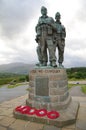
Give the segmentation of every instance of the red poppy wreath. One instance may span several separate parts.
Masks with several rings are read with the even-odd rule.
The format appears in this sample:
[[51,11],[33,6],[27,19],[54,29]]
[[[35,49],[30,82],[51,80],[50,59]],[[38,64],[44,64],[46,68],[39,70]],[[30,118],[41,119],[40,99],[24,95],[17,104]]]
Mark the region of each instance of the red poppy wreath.
[[49,112],[45,109],[40,109],[38,110],[34,108],[32,108],[29,106],[19,106],[15,108],[15,112],[16,111],[23,114],[34,115],[35,114],[40,117],[42,117],[46,116],[51,119],[55,119],[59,117],[61,115],[56,111],[51,111]]
[[19,106],[15,108],[15,111],[19,112],[23,114],[26,114],[28,110],[29,111],[31,108],[28,106]]
[[40,117],[46,116],[47,114],[47,110],[45,109],[40,109],[36,111],[36,115]]
[[55,119],[60,116],[58,112],[56,111],[51,111],[47,113],[47,117],[51,119]]
[[31,108],[27,113],[28,115],[32,115],[36,113],[36,109],[35,108]]

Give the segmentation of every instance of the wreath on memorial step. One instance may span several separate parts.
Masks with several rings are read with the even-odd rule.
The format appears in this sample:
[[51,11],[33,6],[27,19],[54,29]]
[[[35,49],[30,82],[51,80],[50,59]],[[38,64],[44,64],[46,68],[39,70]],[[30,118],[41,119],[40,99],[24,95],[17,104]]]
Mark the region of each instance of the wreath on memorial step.
[[40,109],[36,111],[36,115],[40,117],[46,116],[47,114],[47,110],[45,109]]
[[23,114],[31,115],[35,115],[39,117],[43,117],[46,116],[50,119],[55,119],[59,117],[61,115],[56,111],[48,111],[45,109],[36,109],[29,106],[19,106],[15,108],[15,111],[20,113]]
[[47,113],[47,117],[51,119],[55,119],[59,117],[61,115],[56,111],[51,111]]

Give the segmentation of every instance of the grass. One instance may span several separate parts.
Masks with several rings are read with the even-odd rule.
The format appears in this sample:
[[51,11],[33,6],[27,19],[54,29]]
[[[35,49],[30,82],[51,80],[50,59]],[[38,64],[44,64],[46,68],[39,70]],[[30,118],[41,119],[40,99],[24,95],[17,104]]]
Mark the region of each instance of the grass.
[[72,89],[71,88],[76,86],[76,84],[68,84],[68,89]]
[[0,85],[0,88],[4,86],[2,85]]
[[16,84],[14,85],[8,85],[7,89],[8,88],[14,88],[20,86],[20,84]]
[[86,94],[86,85],[81,85],[81,88],[82,92]]
[[25,84],[25,85],[29,83],[19,83],[12,85],[8,85],[7,89],[8,88],[14,88]]
[[84,79],[79,79],[73,78],[69,78],[68,81],[83,81],[84,80],[85,82],[86,78]]

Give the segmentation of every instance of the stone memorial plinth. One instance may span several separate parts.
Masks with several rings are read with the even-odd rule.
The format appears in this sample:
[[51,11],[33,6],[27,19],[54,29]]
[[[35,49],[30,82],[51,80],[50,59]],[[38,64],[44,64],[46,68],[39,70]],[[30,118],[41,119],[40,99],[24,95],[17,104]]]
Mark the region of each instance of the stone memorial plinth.
[[26,103],[27,105],[37,109],[43,109],[43,108],[47,110],[48,111],[58,111],[60,113],[60,117],[56,119],[49,119],[47,116],[43,117],[39,117],[35,115],[30,115],[30,116],[22,114],[19,113],[14,111],[14,116],[17,118],[28,120],[36,122],[44,123],[57,126],[59,127],[63,127],[65,125],[71,124],[75,122],[76,120],[78,110],[79,106],[80,105],[76,102],[73,102],[71,97],[68,91],[68,82],[67,78],[66,69],[62,68],[54,68],[50,67],[42,68],[39,67],[32,70],[29,75],[29,89],[28,100],[27,98]]
[[68,91],[68,86],[66,70],[64,69],[35,69],[30,72],[30,75],[29,80],[30,78],[29,87],[30,85],[29,89],[29,93],[27,101],[27,105],[29,105],[38,109],[42,108],[46,108],[48,110],[59,110],[67,108],[67,107],[71,101],[71,98]]

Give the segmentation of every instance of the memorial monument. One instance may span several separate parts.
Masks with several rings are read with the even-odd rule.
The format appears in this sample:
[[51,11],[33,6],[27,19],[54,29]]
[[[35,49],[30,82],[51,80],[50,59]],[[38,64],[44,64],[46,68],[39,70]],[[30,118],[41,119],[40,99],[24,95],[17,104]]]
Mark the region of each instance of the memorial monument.
[[[30,72],[29,77],[29,90],[28,97],[26,101],[26,105],[32,108],[32,111],[29,112],[30,115],[23,113],[19,113],[18,111],[14,110],[14,116],[17,118],[29,120],[31,121],[43,123],[58,126],[56,127],[61,127],[74,123],[76,120],[78,110],[79,106],[78,102],[73,102],[71,97],[68,91],[68,83],[66,70],[63,65],[64,55],[65,39],[66,35],[66,31],[65,27],[61,24],[60,20],[61,16],[59,12],[58,11],[55,15],[55,22],[54,19],[51,17],[47,16],[47,8],[42,6],[41,9],[41,13],[42,15],[39,19],[35,29],[36,31],[36,39],[35,39],[38,45],[37,49],[37,53],[39,62],[36,65],[34,69]],[[58,47],[58,61],[59,65],[56,64],[56,59],[57,59],[56,55],[56,51]],[[34,111],[39,113],[40,116],[37,116],[38,114],[31,114],[30,112],[34,113]],[[48,62],[49,60],[49,64],[48,66]],[[58,115],[57,117],[57,113],[58,111]],[[23,111],[24,113],[24,108]],[[48,55],[49,53],[49,57]]]

